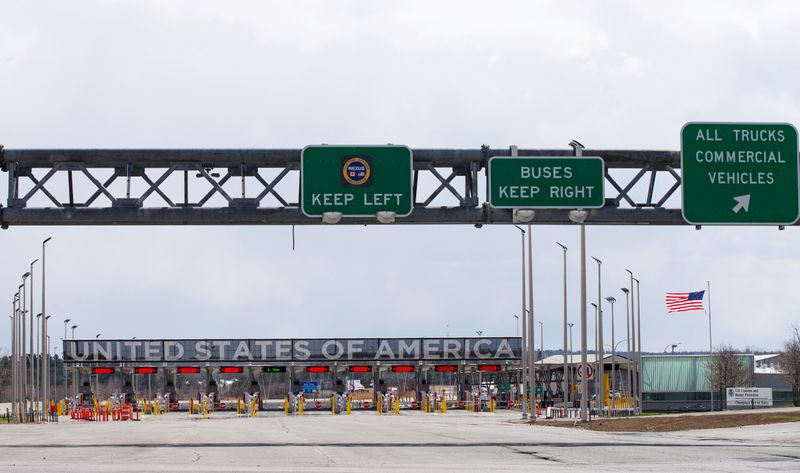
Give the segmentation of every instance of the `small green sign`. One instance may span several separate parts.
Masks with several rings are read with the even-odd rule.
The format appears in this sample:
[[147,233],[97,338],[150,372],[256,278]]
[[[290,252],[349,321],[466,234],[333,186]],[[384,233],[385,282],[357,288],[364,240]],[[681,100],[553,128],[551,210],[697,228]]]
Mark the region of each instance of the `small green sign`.
[[800,216],[800,195],[798,191],[798,133],[791,124],[767,123],[687,123],[681,130],[682,210],[685,221],[692,224],[724,224],[789,225],[795,223]]
[[598,208],[604,206],[604,161],[598,157],[494,157],[489,160],[489,174],[490,206],[498,208],[563,208],[567,209],[586,208]]
[[409,216],[413,208],[412,183],[412,152],[408,147],[396,145],[374,146],[341,146],[315,145],[304,148],[301,155],[301,210],[307,216],[321,216],[326,212],[341,212],[343,216],[356,217],[371,217],[382,211],[395,212],[397,217]]
[[535,391],[537,395],[541,395],[543,391],[542,387],[537,385]]
[[511,387],[510,383],[501,383],[499,389],[500,393],[505,393],[509,392]]

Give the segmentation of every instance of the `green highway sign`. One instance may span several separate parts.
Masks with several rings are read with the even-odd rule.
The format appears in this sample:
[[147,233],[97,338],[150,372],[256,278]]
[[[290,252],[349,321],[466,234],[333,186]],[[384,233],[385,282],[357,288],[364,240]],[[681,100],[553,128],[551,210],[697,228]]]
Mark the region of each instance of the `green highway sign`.
[[380,211],[395,212],[397,217],[409,216],[413,208],[412,183],[412,152],[408,147],[397,145],[373,146],[344,146],[312,145],[303,149],[301,156],[301,210],[308,217],[322,216],[326,212],[341,212],[344,217],[373,217]]
[[600,157],[494,157],[489,160],[489,174],[490,206],[498,208],[598,208],[604,206],[604,162]]
[[724,224],[789,225],[795,223],[800,216],[800,194],[798,190],[798,132],[791,124],[769,123],[701,123],[691,122],[683,127],[681,133],[682,207],[683,218],[690,224]]

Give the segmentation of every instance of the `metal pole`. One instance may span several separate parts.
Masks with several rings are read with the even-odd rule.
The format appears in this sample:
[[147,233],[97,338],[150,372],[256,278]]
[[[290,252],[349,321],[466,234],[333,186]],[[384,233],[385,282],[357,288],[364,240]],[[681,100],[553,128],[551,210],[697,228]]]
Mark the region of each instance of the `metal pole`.
[[567,317],[567,247],[557,242],[557,244],[562,248],[563,258],[563,358],[562,390],[563,398],[563,407],[565,415],[566,415],[568,404],[568,388],[569,384],[568,379],[567,348],[567,326],[568,322]]
[[[709,367],[711,362],[711,358],[713,355],[712,334],[711,315],[711,306],[710,285],[710,281],[707,281],[708,304],[708,308],[707,312],[708,314],[709,336]],[[714,410],[713,393],[713,387],[709,385],[710,389],[710,402],[712,411]]]
[[626,351],[627,384],[626,389],[626,397],[630,394],[631,373],[630,346],[631,335],[630,332],[629,307],[629,289],[623,287],[621,289],[625,295],[626,309],[626,342],[627,346]]
[[642,350],[641,329],[641,308],[640,293],[639,289],[640,281],[636,278],[636,286],[637,316],[638,348],[637,365],[638,369],[637,384],[637,391],[640,414],[642,410],[642,387],[643,373],[641,355]]
[[604,358],[603,335],[603,317],[601,288],[602,274],[601,269],[602,261],[593,257],[593,259],[597,262],[598,270],[598,292],[597,296],[598,314],[598,325],[597,329],[598,335],[598,369],[600,384],[598,399],[599,412],[603,415],[605,404],[605,377]]
[[[48,325],[47,320],[49,317],[46,312],[45,271],[45,244],[53,237],[49,237],[42,241],[42,287],[41,291],[42,302],[42,320],[43,326],[42,341],[43,347],[41,356],[45,360],[50,359],[48,358],[49,350],[49,343],[45,343],[48,339]],[[49,400],[50,394],[50,384],[49,367],[43,371],[43,395],[42,399],[43,409],[43,414],[46,419],[46,412],[45,410]]]
[[599,369],[598,364],[599,358],[598,356],[599,352],[597,342],[598,344],[598,333],[597,329],[598,321],[598,307],[596,303],[591,303],[594,309],[595,320],[594,321],[594,346],[595,350],[594,375],[593,390],[595,398],[595,405],[598,405],[597,400],[599,397],[599,384],[597,381],[599,374]]
[[11,347],[12,349],[10,362],[11,367],[12,405],[12,416],[16,417],[17,389],[17,382],[16,349],[16,302],[12,300],[12,315],[10,316],[11,320]]
[[[35,322],[35,334],[34,338],[35,342],[35,348],[33,351],[34,355],[32,357],[32,377],[33,383],[32,394],[32,398],[34,405],[33,409],[35,412],[38,408],[40,395],[39,391],[41,387],[40,378],[41,374],[40,357],[37,361],[36,356],[40,353],[39,342],[39,337],[41,321],[41,313],[36,315]],[[33,279],[31,279],[31,292],[33,292]],[[33,299],[31,296],[31,309],[33,309]]]
[[67,334],[67,326],[71,319],[64,319],[64,337],[62,347],[62,358],[63,378],[62,383],[63,381],[63,395],[62,399],[66,399],[68,391],[68,386],[66,365],[64,361],[65,359],[65,351],[64,347],[66,346]]
[[633,274],[630,270],[626,269],[626,270],[630,275],[630,324],[631,330],[630,334],[631,342],[632,369],[631,376],[631,393],[633,400],[634,413],[636,413],[638,409],[638,400],[636,394],[636,383],[639,375],[637,375],[639,368],[636,357],[637,350],[636,347],[636,338],[635,307],[634,298],[635,294],[633,290],[633,283],[634,279]]
[[26,338],[27,333],[26,328],[26,315],[27,311],[25,310],[26,304],[26,287],[25,280],[28,276],[27,274],[23,276],[23,283],[21,287],[21,296],[22,308],[21,315],[23,323],[22,330],[22,363],[23,385],[23,393],[22,397],[23,401],[23,406],[21,410],[23,419],[25,419],[28,411],[28,356],[26,344],[27,343]]
[[516,228],[521,231],[521,306],[522,328],[521,346],[522,364],[522,419],[528,419],[528,407],[527,393],[530,385],[529,381],[528,358],[527,347],[528,343],[527,336],[527,317],[525,316],[526,306],[525,277],[525,230],[520,227],[515,225]]
[[586,262],[585,239],[585,225],[581,223],[580,230],[580,252],[581,282],[580,286],[581,308],[581,364],[582,368],[581,385],[582,392],[580,410],[581,408],[581,423],[588,423],[588,405],[587,401],[588,393],[587,366],[587,322],[586,305],[587,301],[586,294]]
[[[535,321],[534,306],[533,271],[532,244],[532,228],[530,224],[527,226],[528,236],[528,318],[529,337],[531,345],[535,347],[534,336]],[[535,350],[529,350],[529,365],[530,375],[533,380],[531,390],[534,395],[534,386],[536,377]],[[536,420],[535,405],[533,405],[531,419],[533,423]]]

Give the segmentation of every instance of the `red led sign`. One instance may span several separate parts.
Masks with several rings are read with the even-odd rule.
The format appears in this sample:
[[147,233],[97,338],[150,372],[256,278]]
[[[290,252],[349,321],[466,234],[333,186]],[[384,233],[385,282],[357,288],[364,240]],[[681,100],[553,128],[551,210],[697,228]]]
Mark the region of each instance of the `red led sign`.
[[453,372],[457,371],[457,366],[455,365],[436,365],[435,367],[435,371],[438,372]]
[[351,366],[349,367],[349,371],[355,373],[367,373],[372,372],[372,367],[368,365],[354,365],[356,366]]
[[220,367],[220,372],[223,373],[243,373],[243,367]]
[[501,366],[499,365],[481,365],[477,367],[479,371],[487,371],[494,372],[501,371]]
[[200,368],[198,367],[178,367],[177,369],[177,373],[182,374],[193,374],[200,373]]
[[391,371],[394,372],[414,372],[416,368],[412,365],[393,365],[395,366],[391,366]]
[[115,368],[109,367],[96,367],[91,370],[92,374],[114,374],[115,370]]
[[329,367],[327,366],[310,366],[306,367],[306,372],[313,373],[325,373],[329,372]]
[[156,367],[136,367],[135,370],[135,374],[154,374],[158,371]]

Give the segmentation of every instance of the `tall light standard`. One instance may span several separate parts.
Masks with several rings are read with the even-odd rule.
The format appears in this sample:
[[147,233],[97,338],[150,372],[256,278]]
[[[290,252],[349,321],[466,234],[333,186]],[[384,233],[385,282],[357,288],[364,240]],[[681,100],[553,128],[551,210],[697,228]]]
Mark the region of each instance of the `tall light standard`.
[[[34,400],[38,410],[38,405],[41,398],[41,356],[39,336],[40,328],[42,324],[42,314],[40,313],[36,315],[36,332],[35,339],[36,347],[34,352],[39,356],[38,362],[33,363],[32,370],[32,378],[36,381],[34,382],[33,395]],[[33,281],[31,281],[31,291],[33,288]]]
[[[529,331],[528,336],[531,341],[531,345],[535,345],[534,330],[534,320],[535,322],[534,305],[533,268],[532,249],[532,228],[529,223],[527,227],[528,239],[528,322],[528,327]],[[532,350],[529,351],[529,366],[532,371],[532,376],[535,382],[535,352]],[[531,416],[532,422],[535,422],[536,417],[535,413]],[[531,212],[531,219],[533,210]]]
[[30,359],[30,366],[32,366],[32,354],[33,350],[32,346],[33,338],[33,314],[31,314],[30,327],[31,356],[28,359],[28,354],[25,346],[26,340],[25,341],[26,335],[25,317],[28,311],[26,309],[26,279],[30,276],[30,272],[26,272],[22,277],[23,283],[21,287],[22,294],[21,298],[22,302],[23,335],[22,333],[23,343],[22,349],[23,359],[23,382],[24,402],[23,417],[26,417],[28,410],[28,401],[31,394],[28,389],[28,362]]
[[71,328],[71,339],[73,339],[74,341],[75,335],[75,329],[79,326],[77,325],[72,325]]
[[[586,303],[587,305],[586,292],[586,260],[585,237],[585,220],[588,216],[587,210],[573,210],[569,212],[569,219],[575,223],[580,224],[580,267],[581,269],[580,282],[581,332],[581,363],[584,371],[586,369],[587,357]],[[587,393],[588,385],[586,376],[581,376],[581,387],[582,391],[580,408],[581,420],[582,425],[588,423],[588,412]],[[581,157],[584,146],[575,140],[569,144],[573,149],[576,157]]]
[[25,318],[22,310],[23,298],[22,285],[20,285],[16,295],[17,302],[16,311],[17,325],[16,333],[17,341],[17,357],[16,361],[17,369],[17,388],[18,390],[17,397],[18,407],[17,405],[18,418],[21,423],[24,419],[24,415],[26,410],[25,403],[25,381],[26,377],[25,352]]
[[637,390],[639,409],[640,414],[642,410],[642,392],[643,370],[641,356],[642,351],[641,328],[641,314],[640,295],[639,288],[640,282],[638,279],[634,279],[636,283],[637,319],[637,335],[638,341],[637,345],[638,349],[637,362],[638,369],[637,386]]
[[604,299],[611,304],[612,328],[612,339],[611,343],[612,349],[611,377],[611,390],[616,392],[615,383],[615,367],[616,363],[615,346],[614,315],[614,304],[616,300],[613,296],[609,296]]
[[528,342],[526,334],[527,324],[525,315],[526,305],[525,280],[525,230],[518,226],[514,225],[521,233],[521,304],[522,330],[521,346],[522,364],[522,419],[528,419],[528,404],[527,395],[530,385],[530,379],[528,367]]
[[518,338],[519,334],[519,316],[515,314],[513,314],[513,316],[516,320],[516,335]]
[[42,394],[40,403],[42,407],[41,414],[42,418],[47,419],[47,414],[49,403],[48,395],[49,391],[48,386],[50,377],[49,374],[50,370],[49,351],[50,338],[47,334],[50,316],[50,314],[42,317],[42,330],[45,338],[43,339],[44,345],[42,348],[40,355],[41,379]]
[[675,350],[680,344],[680,342],[675,344],[670,344],[666,345],[663,351],[666,355],[667,352],[667,349],[671,347],[671,353],[674,354]]
[[631,361],[631,348],[630,344],[631,340],[630,324],[629,313],[629,292],[630,292],[628,288],[623,287],[621,290],[625,295],[626,309],[626,332],[627,336],[626,340],[627,344],[626,352],[627,368],[627,376],[626,376],[628,385],[626,391],[630,396],[632,380]]
[[595,319],[595,355],[594,384],[594,392],[596,403],[599,397],[599,386],[597,381],[599,372],[598,363],[599,365],[599,351],[597,343],[598,343],[598,333],[597,329],[598,321],[598,305],[595,303],[591,303],[594,309]]
[[[46,312],[45,271],[46,270],[45,263],[46,259],[45,246],[53,237],[49,237],[42,241],[42,260],[41,295],[42,313],[44,315],[42,320],[44,324],[42,331],[42,351],[41,356],[43,360],[47,360],[49,351],[49,343],[46,343],[48,335],[47,326],[47,320],[49,317]],[[48,403],[50,395],[50,385],[49,366],[48,369],[42,370],[43,375],[42,380],[43,390],[42,402],[43,408],[47,402]]]
[[[35,263],[39,261],[37,258],[30,263],[30,308],[29,306],[31,325],[31,376],[31,385],[32,383],[31,395],[32,411],[35,412],[41,386],[37,375],[41,370],[41,358],[36,362],[36,356],[39,351],[40,341],[39,343],[40,321],[37,314],[36,323],[36,333],[34,338],[34,294],[34,273],[33,268]],[[34,339],[36,340],[36,348],[34,348]]]
[[62,358],[63,378],[62,383],[63,381],[63,395],[62,399],[66,399],[68,390],[67,381],[67,377],[66,364],[64,363],[65,357],[65,351],[63,347],[67,346],[66,345],[67,335],[67,329],[68,323],[72,320],[69,318],[64,319],[64,339],[62,350]]
[[[587,314],[586,306],[587,302],[586,285],[586,261],[585,238],[585,220],[588,216],[588,212],[584,210],[576,210],[569,213],[569,219],[575,223],[580,224],[580,270],[580,297],[581,317],[580,321],[581,337],[581,365],[582,369],[581,378],[581,390],[580,413],[581,423],[585,425],[588,421],[588,382],[586,374],[587,366]],[[576,155],[580,149],[576,147]]]
[[633,357],[633,371],[631,377],[631,389],[634,405],[634,413],[638,412],[638,400],[636,395],[637,391],[638,376],[638,372],[640,368],[636,356],[637,351],[636,346],[636,332],[635,309],[633,283],[634,279],[632,271],[626,269],[630,277],[630,284],[629,288],[630,292],[630,299],[631,343],[631,354]]
[[598,272],[598,290],[597,295],[598,317],[598,325],[597,329],[598,335],[598,355],[599,359],[598,366],[598,371],[600,383],[600,387],[598,399],[599,413],[604,414],[605,394],[605,372],[604,361],[603,336],[603,315],[601,289],[602,274],[601,269],[602,261],[596,257],[592,257],[597,264]]
[[12,315],[10,316],[11,322],[11,345],[12,349],[11,358],[11,373],[12,377],[11,381],[12,389],[12,416],[16,418],[16,414],[17,410],[16,406],[17,400],[17,374],[16,349],[17,351],[16,342],[16,298],[12,302]]
[[568,388],[569,384],[568,375],[567,352],[567,326],[568,322],[567,317],[567,252],[568,248],[564,245],[558,242],[555,243],[562,249],[563,257],[563,358],[564,356],[563,365],[562,387],[563,397],[563,405],[565,416],[568,402]]

